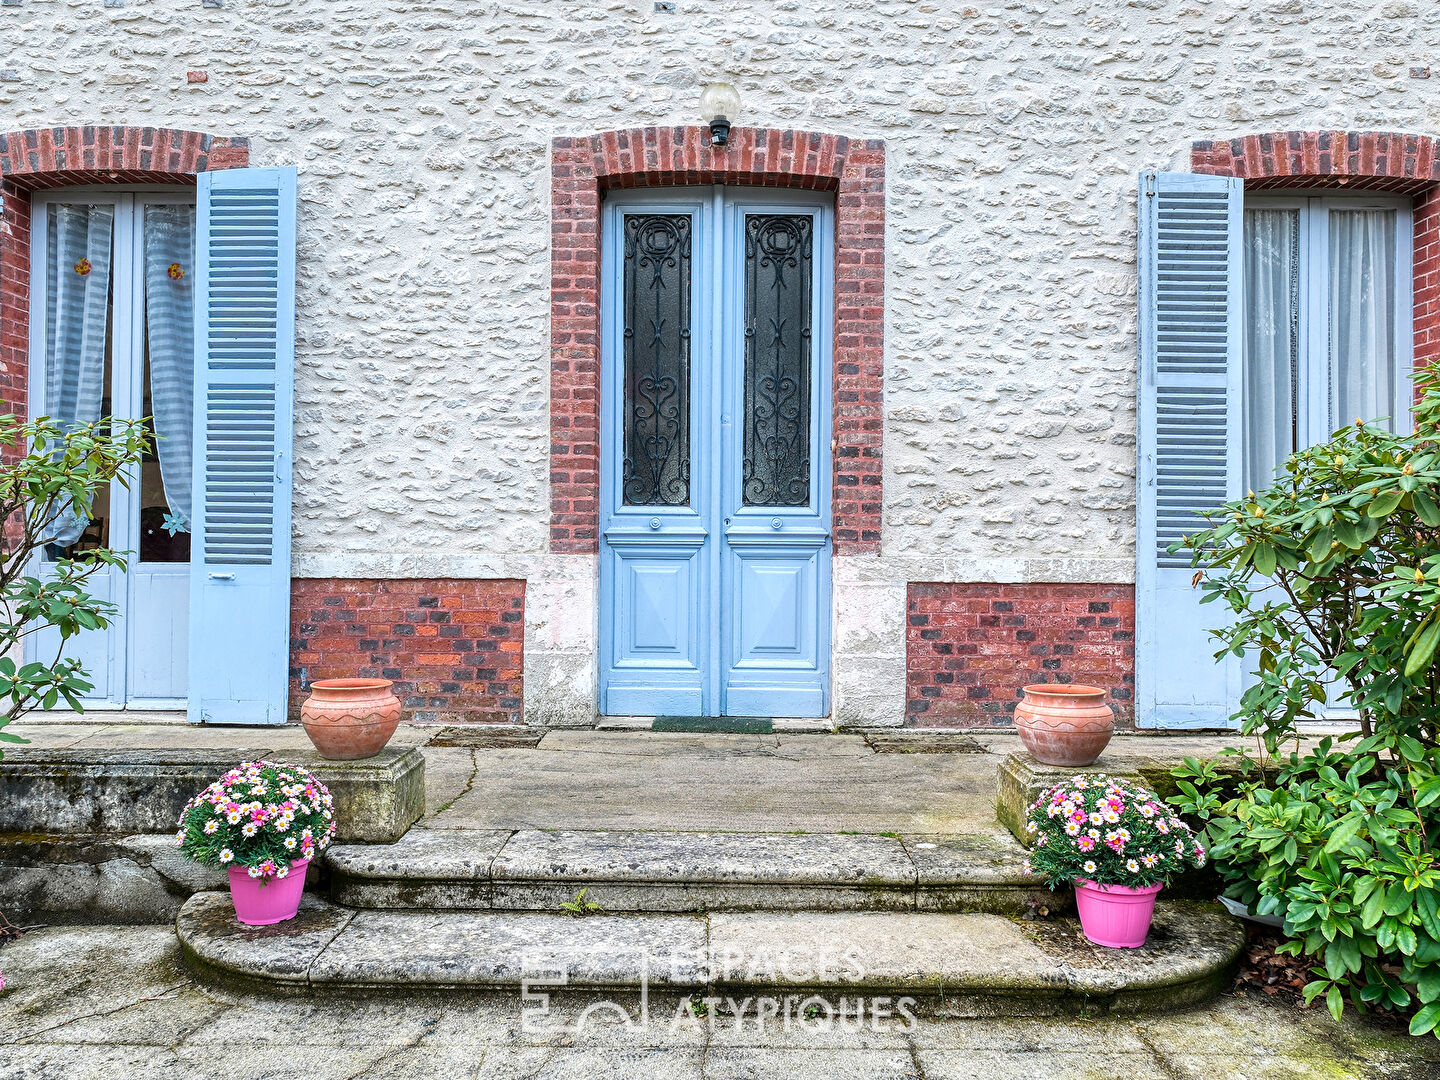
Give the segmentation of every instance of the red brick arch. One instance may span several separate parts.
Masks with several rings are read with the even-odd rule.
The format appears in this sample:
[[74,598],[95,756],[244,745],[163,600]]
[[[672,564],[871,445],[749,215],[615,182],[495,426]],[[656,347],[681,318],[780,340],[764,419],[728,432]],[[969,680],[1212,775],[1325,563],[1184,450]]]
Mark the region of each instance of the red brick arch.
[[725,148],[711,147],[708,127],[641,128],[552,140],[551,442],[551,551],[590,554],[598,550],[599,480],[599,252],[601,194],[609,188],[711,184],[744,184],[834,191],[836,196],[835,292],[833,350],[833,466],[832,532],[836,554],[879,552],[881,523],[884,290],[885,145],[883,141],[791,130],[735,128]]
[[1430,136],[1387,132],[1293,131],[1197,142],[1192,144],[1191,163],[1193,172],[1242,177],[1248,190],[1290,187],[1359,189],[1409,194],[1414,198],[1413,295],[1414,361],[1418,365],[1440,360],[1440,156],[1436,140]]
[[30,192],[41,189],[92,184],[194,183],[195,173],[247,166],[249,157],[248,139],[218,137],[198,132],[163,128],[90,125],[23,130],[0,135],[0,197],[3,201],[3,214],[0,218],[0,408],[23,415],[27,408],[30,220]]

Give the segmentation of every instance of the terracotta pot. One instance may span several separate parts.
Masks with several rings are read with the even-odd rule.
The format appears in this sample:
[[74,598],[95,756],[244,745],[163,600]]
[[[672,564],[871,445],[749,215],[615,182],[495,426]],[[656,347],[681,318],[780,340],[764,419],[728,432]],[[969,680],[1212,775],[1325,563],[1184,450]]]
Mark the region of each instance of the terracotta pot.
[[1062,684],[1038,684],[1023,687],[1024,698],[1015,709],[1016,725],[1023,744],[1036,759],[1047,765],[1078,767],[1092,764],[1103,751],[1114,733],[1114,713],[1105,701],[1106,691],[1095,686]]
[[374,756],[384,747],[396,729],[401,716],[401,703],[392,692],[392,681],[383,679],[348,678],[320,680],[311,683],[311,695],[301,705],[301,721],[309,737],[322,757],[333,760],[354,760]]

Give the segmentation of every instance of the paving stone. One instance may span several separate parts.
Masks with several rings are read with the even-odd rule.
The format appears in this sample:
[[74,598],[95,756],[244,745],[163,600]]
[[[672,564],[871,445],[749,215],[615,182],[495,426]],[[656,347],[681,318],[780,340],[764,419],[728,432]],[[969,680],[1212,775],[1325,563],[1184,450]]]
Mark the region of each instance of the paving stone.
[[983,832],[994,828],[994,760],[986,755],[876,754],[859,735],[716,735],[643,732],[551,730],[535,750],[476,750],[477,768],[469,792],[426,820],[434,827],[537,829],[630,829],[761,832]]
[[487,1051],[478,1076],[480,1080],[701,1080],[703,1055],[701,1050],[633,1049],[508,1048],[502,1047]]
[[[1003,1051],[980,1054],[965,1050],[918,1051],[916,1057],[926,1080],[1078,1080],[1173,1080],[1173,1075],[1153,1053],[1115,1054],[1093,1045],[1067,1052],[1044,1050]],[[1270,1080],[1262,1075],[1251,1080]]]
[[643,976],[654,986],[695,986],[704,982],[705,926],[701,918],[671,915],[572,917],[524,912],[366,912],[359,912],[308,968],[311,983],[352,986],[479,987],[518,986],[523,979],[548,977],[569,986],[629,988],[639,986]]
[[824,1050],[820,1049],[780,1050],[711,1049],[705,1056],[705,1080],[795,1080],[800,1077],[821,1080],[923,1080],[908,1049],[878,1050]]

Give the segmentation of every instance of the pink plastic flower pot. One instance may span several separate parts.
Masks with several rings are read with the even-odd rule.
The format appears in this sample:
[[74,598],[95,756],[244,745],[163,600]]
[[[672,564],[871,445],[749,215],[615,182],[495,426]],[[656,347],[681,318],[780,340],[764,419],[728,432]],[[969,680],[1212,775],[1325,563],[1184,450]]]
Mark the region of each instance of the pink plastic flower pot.
[[1092,943],[1111,948],[1138,948],[1144,945],[1151,923],[1157,896],[1164,885],[1158,884],[1142,888],[1134,888],[1118,885],[1101,885],[1086,879],[1077,879],[1075,883],[1076,904],[1083,932]]
[[250,878],[246,868],[233,866],[228,868],[229,883],[237,919],[240,923],[248,925],[271,925],[296,917],[303,892],[309,858],[293,862],[289,874],[283,878]]

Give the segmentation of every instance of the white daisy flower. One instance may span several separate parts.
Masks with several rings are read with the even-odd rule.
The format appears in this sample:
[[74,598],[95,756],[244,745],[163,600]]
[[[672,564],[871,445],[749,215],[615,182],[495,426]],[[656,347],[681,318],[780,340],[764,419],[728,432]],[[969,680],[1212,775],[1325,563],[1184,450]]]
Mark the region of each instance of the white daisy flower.
[[216,820],[212,819],[207,821],[206,821],[203,827],[203,832],[207,834],[213,834],[219,830],[219,824]]
[[234,857],[234,853],[228,847],[222,849],[219,853],[218,858],[223,863],[227,863],[233,861]]

